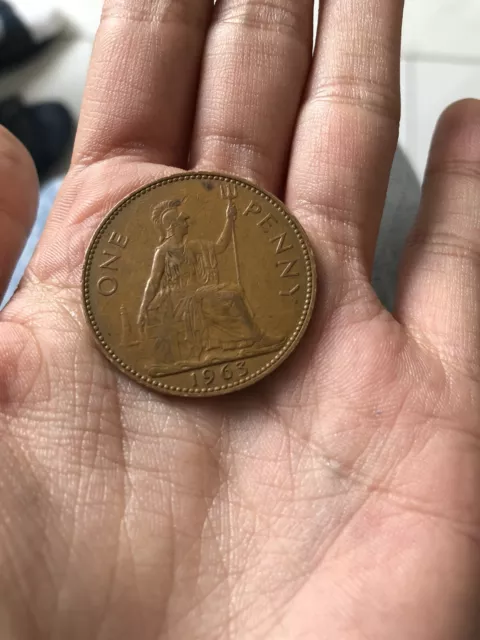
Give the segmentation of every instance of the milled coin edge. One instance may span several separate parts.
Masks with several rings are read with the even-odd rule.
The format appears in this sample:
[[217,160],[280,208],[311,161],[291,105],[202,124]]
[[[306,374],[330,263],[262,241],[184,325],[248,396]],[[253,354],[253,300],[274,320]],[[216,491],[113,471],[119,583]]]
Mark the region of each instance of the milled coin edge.
[[[84,313],[94,336],[106,358],[131,379],[156,392],[183,397],[213,397],[229,394],[252,386],[280,367],[296,349],[306,332],[313,314],[317,292],[317,273],[315,257],[307,236],[300,223],[281,201],[272,194],[259,188],[249,181],[223,173],[209,172],[185,172],[172,175],[153,182],[137,190],[122,200],[103,220],[95,232],[86,252],[86,256],[82,274],[82,298]],[[244,187],[266,200],[279,211],[294,231],[300,244],[307,271],[306,300],[299,322],[285,346],[265,365],[240,381],[219,386],[191,389],[164,384],[137,371],[118,357],[102,335],[93,313],[89,288],[90,273],[96,249],[105,232],[116,217],[130,204],[140,197],[163,186],[192,179],[199,180],[211,180],[232,182]]]

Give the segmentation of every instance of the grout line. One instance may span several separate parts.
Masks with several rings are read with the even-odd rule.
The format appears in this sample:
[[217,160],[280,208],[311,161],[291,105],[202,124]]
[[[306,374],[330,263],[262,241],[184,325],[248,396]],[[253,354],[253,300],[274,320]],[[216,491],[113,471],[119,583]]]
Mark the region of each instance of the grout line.
[[402,60],[406,62],[427,62],[457,65],[461,65],[480,66],[480,56],[467,56],[451,54],[433,53],[406,53],[402,52]]

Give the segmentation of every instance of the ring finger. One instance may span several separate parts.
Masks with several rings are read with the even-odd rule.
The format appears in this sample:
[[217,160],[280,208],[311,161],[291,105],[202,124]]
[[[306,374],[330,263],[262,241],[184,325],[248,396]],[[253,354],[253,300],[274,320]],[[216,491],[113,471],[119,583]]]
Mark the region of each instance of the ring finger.
[[288,183],[287,203],[301,218],[323,258],[322,266],[336,296],[338,285],[356,286],[360,279],[367,286],[397,138],[400,109],[400,47],[403,5],[402,0],[323,0],[320,15],[318,41],[310,84],[300,116],[294,143]]

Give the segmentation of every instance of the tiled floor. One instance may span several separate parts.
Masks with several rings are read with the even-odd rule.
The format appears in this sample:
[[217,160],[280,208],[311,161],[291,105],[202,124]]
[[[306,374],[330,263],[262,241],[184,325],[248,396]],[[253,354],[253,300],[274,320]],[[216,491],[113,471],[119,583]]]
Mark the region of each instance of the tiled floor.
[[[406,0],[402,73],[402,83],[404,103],[400,143],[418,176],[422,176],[428,152],[429,142],[438,116],[448,103],[467,96],[480,98],[480,0]],[[55,0],[59,8],[68,18],[76,34],[74,38],[57,49],[46,59],[40,60],[27,70],[1,80],[0,96],[22,89],[29,99],[60,98],[69,104],[75,113],[79,112],[90,52],[101,9],[102,0],[81,0],[75,3],[70,0]],[[27,0],[38,2],[43,0]]]

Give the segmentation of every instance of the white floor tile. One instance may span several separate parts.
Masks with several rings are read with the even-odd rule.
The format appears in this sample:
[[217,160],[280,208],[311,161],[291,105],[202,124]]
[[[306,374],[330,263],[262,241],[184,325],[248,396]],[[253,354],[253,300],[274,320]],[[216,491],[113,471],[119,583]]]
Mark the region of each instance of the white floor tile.
[[431,139],[439,116],[449,104],[458,100],[469,97],[480,99],[480,63],[475,64],[415,61],[409,61],[404,64],[403,88],[404,92],[404,107],[403,111],[401,143],[418,176],[422,177],[428,156]]
[[100,19],[103,0],[80,0],[77,2],[72,2],[72,0],[55,0],[62,12],[76,28],[81,37],[91,40],[94,38]]
[[417,55],[439,56],[443,58],[480,58],[480,0],[406,0],[403,45],[404,53],[408,55]]

